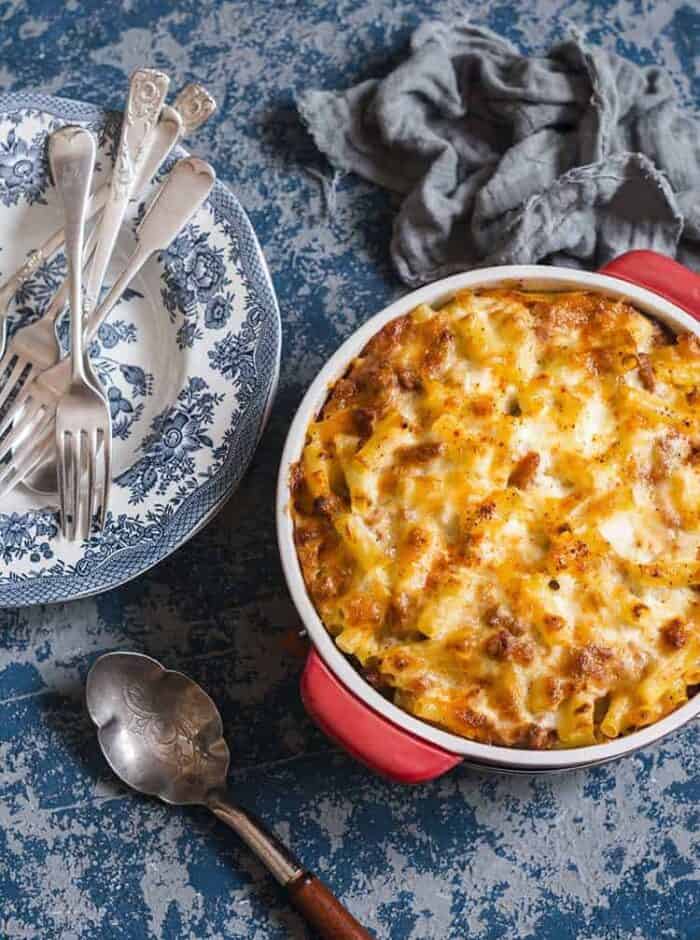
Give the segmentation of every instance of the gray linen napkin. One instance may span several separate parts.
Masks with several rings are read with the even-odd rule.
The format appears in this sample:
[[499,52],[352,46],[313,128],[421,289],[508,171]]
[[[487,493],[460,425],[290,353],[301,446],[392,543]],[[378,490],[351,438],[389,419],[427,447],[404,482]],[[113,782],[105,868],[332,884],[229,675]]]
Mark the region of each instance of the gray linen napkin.
[[466,268],[494,264],[548,261],[576,266],[598,266],[632,248],[650,248],[675,256],[692,267],[700,267],[700,121],[677,107],[671,76],[656,67],[641,68],[613,54],[586,46],[579,35],[554,47],[546,57],[525,57],[494,32],[468,24],[426,23],[412,35],[410,57],[383,80],[368,80],[344,92],[308,91],[299,96],[297,106],[316,143],[337,170],[351,171],[404,196],[395,222],[391,250],[398,273],[407,284],[417,285]]

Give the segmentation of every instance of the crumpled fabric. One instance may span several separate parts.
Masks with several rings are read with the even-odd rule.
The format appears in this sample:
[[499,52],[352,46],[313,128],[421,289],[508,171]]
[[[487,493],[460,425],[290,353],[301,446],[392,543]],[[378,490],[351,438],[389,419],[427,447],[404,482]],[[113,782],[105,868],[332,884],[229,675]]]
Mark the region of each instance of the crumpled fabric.
[[642,68],[610,52],[588,47],[579,35],[554,46],[546,57],[524,56],[496,33],[465,23],[426,23],[412,35],[409,58],[384,79],[365,81],[343,92],[310,90],[298,96],[297,107],[316,144],[337,170],[351,171],[404,197],[394,223],[391,252],[399,276],[409,285],[418,285],[465,269],[496,264],[549,262],[578,267],[597,267],[630,249],[649,248],[674,256],[692,268],[700,267],[700,120],[679,107],[671,76],[657,67]]

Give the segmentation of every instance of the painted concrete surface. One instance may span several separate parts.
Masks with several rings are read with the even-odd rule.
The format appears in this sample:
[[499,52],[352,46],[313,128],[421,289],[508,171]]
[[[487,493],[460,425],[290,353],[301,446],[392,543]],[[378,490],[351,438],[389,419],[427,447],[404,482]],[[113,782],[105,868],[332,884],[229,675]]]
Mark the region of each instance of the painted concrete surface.
[[328,215],[314,170],[329,174],[296,120],[292,94],[303,87],[340,87],[383,72],[399,59],[411,30],[425,17],[470,14],[529,50],[541,50],[571,22],[588,31],[589,39],[636,59],[668,66],[689,106],[699,101],[700,11],[693,0],[481,1],[340,0],[336,2],[142,0],[135,2],[0,0],[0,90],[37,90],[119,107],[130,70],[147,62],[169,70],[177,87],[194,78],[206,82],[221,104],[221,113],[197,138],[194,151],[213,162],[250,214],[266,253],[283,311],[284,345],[281,387],[270,424],[244,484],[219,516],[190,543],[141,579],[93,600],[0,613],[0,936],[15,938],[303,938],[307,932],[261,868],[227,831],[201,811],[171,809],[127,793],[112,777],[100,756],[81,700],[85,674],[98,653],[117,648],[141,649],[200,680],[221,707],[234,758],[230,784],[341,896],[379,938],[527,938],[607,940],[699,937],[700,722],[616,765],[550,778],[498,776],[461,769],[431,784],[407,790],[381,781],[335,749],[306,719],[297,692],[304,651],[294,637],[298,623],[283,583],[274,540],[273,494],[276,469],[290,417],[315,371],[348,333],[403,290],[387,260],[392,210],[390,197],[351,177],[339,181],[335,211]]

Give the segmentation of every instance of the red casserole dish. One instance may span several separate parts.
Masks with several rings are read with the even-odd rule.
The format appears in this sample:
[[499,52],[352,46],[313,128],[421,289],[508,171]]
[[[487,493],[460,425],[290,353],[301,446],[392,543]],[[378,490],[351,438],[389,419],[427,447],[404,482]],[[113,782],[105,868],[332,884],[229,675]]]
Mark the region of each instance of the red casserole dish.
[[700,713],[700,694],[652,725],[606,743],[571,749],[536,751],[480,744],[438,729],[405,712],[386,700],[363,679],[335,644],[318,617],[307,594],[296,553],[290,509],[290,468],[299,459],[309,424],[325,402],[329,386],[339,377],[373,334],[387,322],[411,310],[420,303],[441,304],[461,288],[508,285],[541,290],[583,288],[625,299],[674,330],[686,329],[700,335],[700,276],[669,258],[652,251],[632,251],[611,262],[595,274],[545,266],[513,266],[480,270],[451,277],[413,292],[375,316],[347,340],[316,377],[300,405],[286,441],[278,482],[277,507],[278,542],[288,587],[313,645],[301,679],[301,695],[306,709],[321,729],[354,757],[384,777],[403,783],[416,783],[440,776],[462,762],[512,773],[557,772],[601,763],[626,755],[669,734]]

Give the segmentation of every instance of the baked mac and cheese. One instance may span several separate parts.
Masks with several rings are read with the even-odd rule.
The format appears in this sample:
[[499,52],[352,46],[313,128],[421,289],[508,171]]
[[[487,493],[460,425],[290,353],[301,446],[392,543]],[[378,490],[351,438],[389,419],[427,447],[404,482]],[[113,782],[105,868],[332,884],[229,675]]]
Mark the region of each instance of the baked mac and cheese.
[[292,482],[295,540],[307,588],[326,627],[372,683],[398,705],[428,722],[481,742],[528,747],[573,747],[601,742],[653,722],[686,700],[700,680],[700,342],[691,334],[674,337],[628,304],[590,292],[538,293],[499,289],[464,291],[438,310],[425,305],[383,327],[332,388],[323,410],[310,427]]

